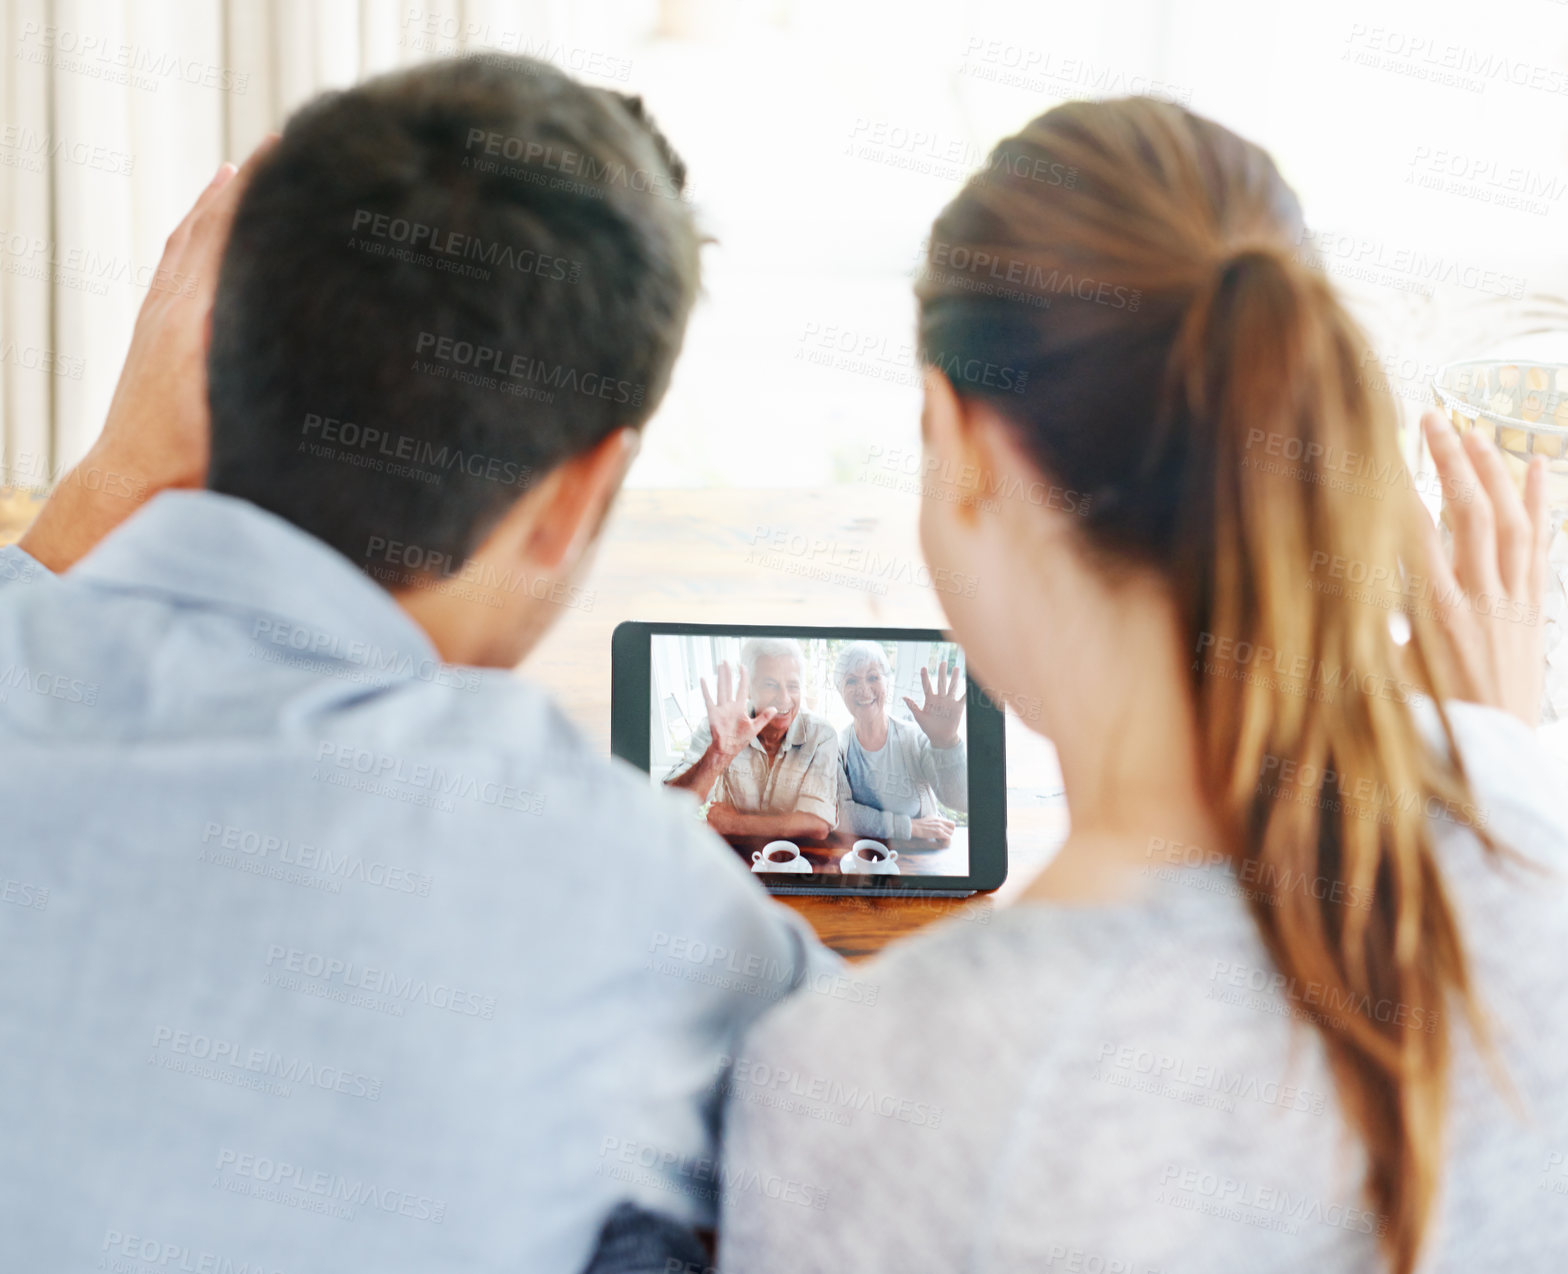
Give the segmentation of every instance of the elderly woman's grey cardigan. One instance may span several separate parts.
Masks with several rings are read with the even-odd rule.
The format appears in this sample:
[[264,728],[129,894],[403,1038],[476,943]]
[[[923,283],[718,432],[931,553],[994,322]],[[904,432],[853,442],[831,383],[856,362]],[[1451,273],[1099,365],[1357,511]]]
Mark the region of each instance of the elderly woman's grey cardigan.
[[[954,811],[967,812],[967,752],[963,738],[952,748],[934,749],[924,732],[915,723],[889,716],[889,743],[902,765],[902,771],[919,799],[919,818],[938,815],[937,799]],[[840,736],[839,827],[859,836],[904,840],[912,837],[911,817],[853,801],[849,782],[847,756],[855,728],[853,721],[845,726]]]

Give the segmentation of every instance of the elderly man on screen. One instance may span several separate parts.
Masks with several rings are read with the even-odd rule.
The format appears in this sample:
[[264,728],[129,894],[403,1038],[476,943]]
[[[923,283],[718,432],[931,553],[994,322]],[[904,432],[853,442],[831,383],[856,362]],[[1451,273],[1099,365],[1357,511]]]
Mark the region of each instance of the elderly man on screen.
[[751,638],[742,645],[739,684],[733,687],[727,662],[718,668],[716,696],[710,693],[705,679],[700,683],[708,716],[696,729],[687,752],[665,780],[669,786],[690,790],[708,804],[707,821],[721,836],[752,835],[811,840],[824,839],[838,823],[839,742],[830,724],[800,706],[806,658],[799,642],[792,639]]
[[840,737],[840,820],[857,836],[950,843],[956,824],[942,814],[938,799],[951,810],[967,812],[967,751],[961,732],[964,696],[959,693],[963,679],[953,663],[939,665],[935,686],[925,668],[920,669],[925,705],[904,698],[915,724],[890,716],[888,696],[892,686],[892,671],[882,647],[873,641],[855,641],[842,648],[834,668],[833,682],[853,718]]

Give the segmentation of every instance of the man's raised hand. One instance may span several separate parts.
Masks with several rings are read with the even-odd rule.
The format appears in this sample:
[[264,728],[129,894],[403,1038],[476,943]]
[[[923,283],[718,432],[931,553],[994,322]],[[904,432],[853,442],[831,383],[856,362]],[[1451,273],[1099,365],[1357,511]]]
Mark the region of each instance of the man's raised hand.
[[[18,545],[54,572],[68,569],[150,497],[165,489],[203,485],[211,446],[206,371],[207,327],[216,291],[218,271],[239,199],[258,163],[277,138],[270,134],[239,169],[224,163],[169,238],[134,325],[128,352],[100,435],[80,465],[62,479]],[[95,481],[80,481],[80,473],[97,473]]]
[[710,693],[706,677],[699,681],[707,711],[709,724],[714,746],[727,757],[732,758],[738,755],[776,715],[776,708],[767,708],[753,717],[747,712],[748,676],[744,667],[740,668],[738,684],[733,683],[730,665],[722,661],[717,669],[717,693]]

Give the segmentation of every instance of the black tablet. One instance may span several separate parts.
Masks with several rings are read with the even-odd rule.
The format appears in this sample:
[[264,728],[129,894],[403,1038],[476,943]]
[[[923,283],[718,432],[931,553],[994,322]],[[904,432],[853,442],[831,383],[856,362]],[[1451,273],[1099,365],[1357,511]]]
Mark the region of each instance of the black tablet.
[[1007,876],[1004,715],[969,674],[963,650],[936,629],[628,623],[616,627],[612,648],[612,751],[660,784],[683,790],[692,801],[693,817],[707,820],[772,893],[964,894],[997,888]]

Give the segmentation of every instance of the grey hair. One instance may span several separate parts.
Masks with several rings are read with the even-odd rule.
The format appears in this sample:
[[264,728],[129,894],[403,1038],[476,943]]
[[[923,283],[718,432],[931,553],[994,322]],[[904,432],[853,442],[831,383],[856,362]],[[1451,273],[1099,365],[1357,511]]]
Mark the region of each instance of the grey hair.
[[876,664],[882,672],[885,680],[892,681],[892,670],[883,647],[874,642],[862,640],[851,642],[842,648],[836,661],[833,673],[833,685],[842,697],[844,683],[850,673],[868,664]]
[[756,664],[762,658],[787,656],[796,660],[803,680],[806,673],[807,664],[804,650],[799,641],[793,638],[752,637],[746,640],[741,647],[740,661],[747,674],[748,681],[754,684],[756,677]]

